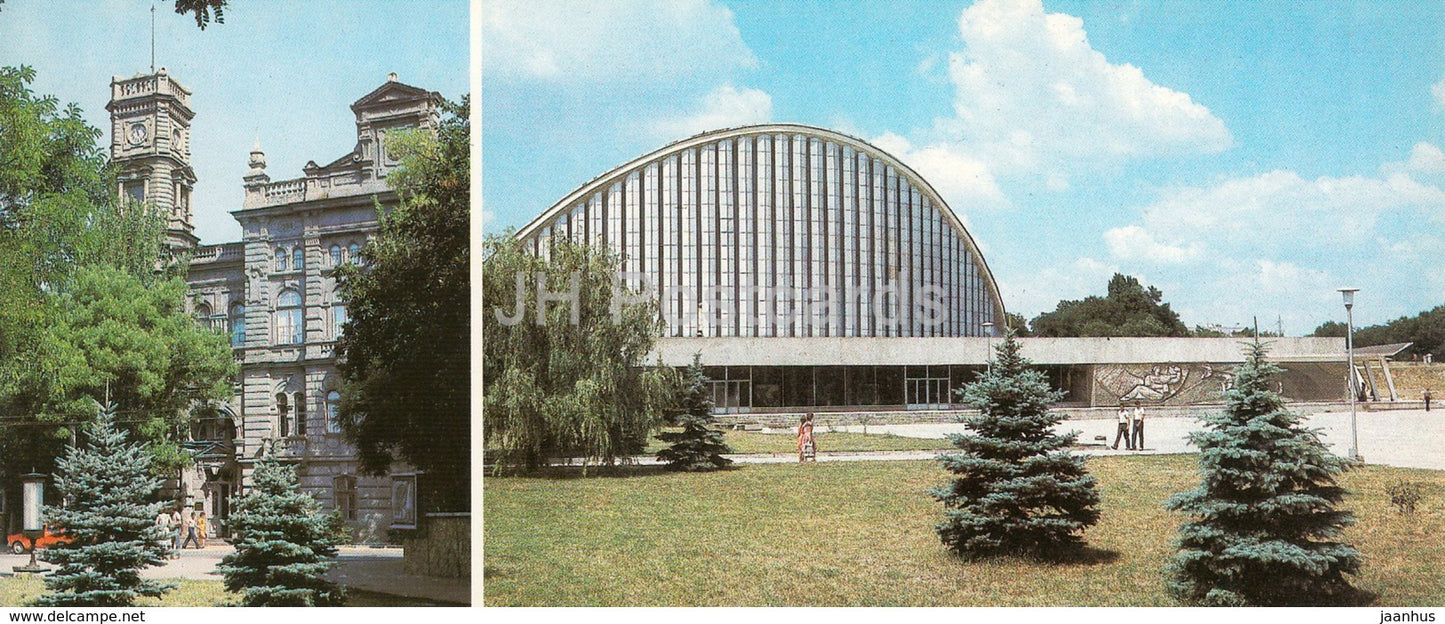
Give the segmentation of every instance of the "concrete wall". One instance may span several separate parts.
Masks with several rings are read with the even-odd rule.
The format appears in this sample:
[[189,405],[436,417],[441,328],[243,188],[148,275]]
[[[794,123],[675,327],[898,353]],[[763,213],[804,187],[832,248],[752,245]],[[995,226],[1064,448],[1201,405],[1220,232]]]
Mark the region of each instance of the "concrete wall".
[[403,571],[415,575],[454,578],[465,578],[470,576],[470,553],[471,519],[469,513],[430,513],[425,515],[425,521],[413,536],[404,539]]

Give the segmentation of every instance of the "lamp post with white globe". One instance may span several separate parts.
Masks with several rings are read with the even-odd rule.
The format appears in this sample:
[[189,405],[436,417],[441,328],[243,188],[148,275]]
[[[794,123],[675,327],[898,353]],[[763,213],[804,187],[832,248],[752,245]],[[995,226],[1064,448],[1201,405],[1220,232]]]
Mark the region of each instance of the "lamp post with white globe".
[[1359,288],[1344,287],[1337,290],[1342,294],[1344,304],[1347,314],[1347,346],[1348,362],[1347,381],[1351,410],[1351,443],[1349,451],[1349,458],[1356,460],[1362,459],[1359,453],[1357,427],[1357,409],[1356,405],[1358,394],[1356,389],[1355,378],[1356,372],[1353,351],[1353,334],[1352,311],[1355,295]]

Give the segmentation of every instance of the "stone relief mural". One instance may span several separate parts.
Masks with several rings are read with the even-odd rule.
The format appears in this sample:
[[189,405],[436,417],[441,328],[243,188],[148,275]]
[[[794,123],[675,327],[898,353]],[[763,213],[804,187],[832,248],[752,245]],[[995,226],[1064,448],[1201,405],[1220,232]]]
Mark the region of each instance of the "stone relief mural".
[[1101,365],[1095,368],[1095,405],[1137,404],[1174,405],[1221,402],[1225,391],[1232,387],[1234,375],[1231,365],[1161,363],[1157,364],[1125,364]]

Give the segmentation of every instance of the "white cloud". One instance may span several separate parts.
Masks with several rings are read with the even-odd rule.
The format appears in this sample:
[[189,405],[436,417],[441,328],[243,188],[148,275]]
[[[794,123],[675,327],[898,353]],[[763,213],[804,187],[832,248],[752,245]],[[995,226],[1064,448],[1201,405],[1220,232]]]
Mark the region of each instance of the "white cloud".
[[1335,289],[1347,283],[1371,289],[1376,299],[1363,322],[1376,323],[1438,304],[1445,280],[1440,274],[1438,260],[1445,247],[1445,190],[1406,172],[1435,171],[1441,158],[1438,148],[1424,143],[1416,146],[1408,160],[1382,166],[1380,175],[1304,178],[1287,169],[1220,181],[1209,186],[1170,189],[1141,211],[1140,222],[1108,230],[1104,236],[1113,258],[1130,274],[1146,268],[1163,281],[1182,284],[1178,292],[1166,290],[1166,297],[1190,324],[1247,322],[1254,315],[1271,322],[1282,316],[1288,332],[1305,333],[1332,316],[1339,304]]
[[1198,257],[1199,253],[1199,245],[1192,245],[1185,247],[1161,243],[1150,233],[1142,227],[1132,225],[1108,230],[1104,235],[1105,240],[1114,256],[1127,260],[1144,259],[1155,263],[1166,264],[1180,263]]
[[652,125],[655,133],[665,140],[676,140],[707,131],[766,122],[772,119],[772,100],[768,93],[757,89],[747,88],[737,89],[730,85],[724,85],[714,89],[703,97],[699,107],[692,112],[655,121]]
[[1436,100],[1441,106],[1445,106],[1445,78],[1443,78],[1432,86],[1431,89],[1432,94],[1434,95]]
[[1067,265],[1048,265],[1020,275],[1007,275],[995,274],[1008,311],[1022,315],[1030,319],[1043,312],[1054,310],[1061,299],[1077,300],[1092,295],[1102,295],[1104,287],[1115,272],[1119,271],[1117,266],[1086,257],[1081,257]]
[[894,133],[886,133],[869,141],[914,169],[921,177],[929,182],[961,217],[968,208],[979,207],[996,207],[1005,204],[1006,200],[988,166],[976,157],[949,149],[945,146],[935,145],[917,149],[908,140]]
[[1445,174],[1445,154],[1439,147],[1427,142],[1419,142],[1412,148],[1409,158],[1404,161],[1389,162],[1381,166],[1380,170],[1383,175],[1404,174],[1417,174],[1427,176],[1437,176]]
[[[957,184],[957,190],[975,192],[999,178],[1039,177],[1048,191],[1059,192],[1069,189],[1071,176],[1134,159],[1219,152],[1231,146],[1232,139],[1223,122],[1187,94],[1154,84],[1134,65],[1112,63],[1090,46],[1081,19],[1065,14],[1046,14],[1040,0],[981,0],[961,13],[957,27],[964,46],[948,56],[948,72],[954,91],[952,115],[935,119],[933,127],[913,138],[921,147],[896,154],[928,175],[934,173],[912,160],[926,157],[937,163],[969,164],[974,182]],[[931,68],[930,56],[919,65],[920,72]]]
[[757,60],[742,40],[731,10],[712,0],[600,0],[584,3],[561,0],[490,0],[481,5],[482,70],[490,78],[578,82],[659,80],[719,73],[756,66]]

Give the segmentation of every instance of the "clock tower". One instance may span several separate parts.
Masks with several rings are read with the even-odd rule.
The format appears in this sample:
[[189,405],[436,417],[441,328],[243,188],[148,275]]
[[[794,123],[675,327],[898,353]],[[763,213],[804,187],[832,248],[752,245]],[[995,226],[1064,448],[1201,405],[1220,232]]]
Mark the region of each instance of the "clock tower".
[[191,198],[196,178],[190,164],[190,123],[194,116],[189,103],[190,92],[161,68],[157,72],[126,78],[114,77],[111,82],[112,96],[106,107],[111,119],[111,159],[119,167],[118,192],[123,198],[143,202],[157,210],[166,218],[166,247],[174,252],[192,250],[199,242],[193,231]]

